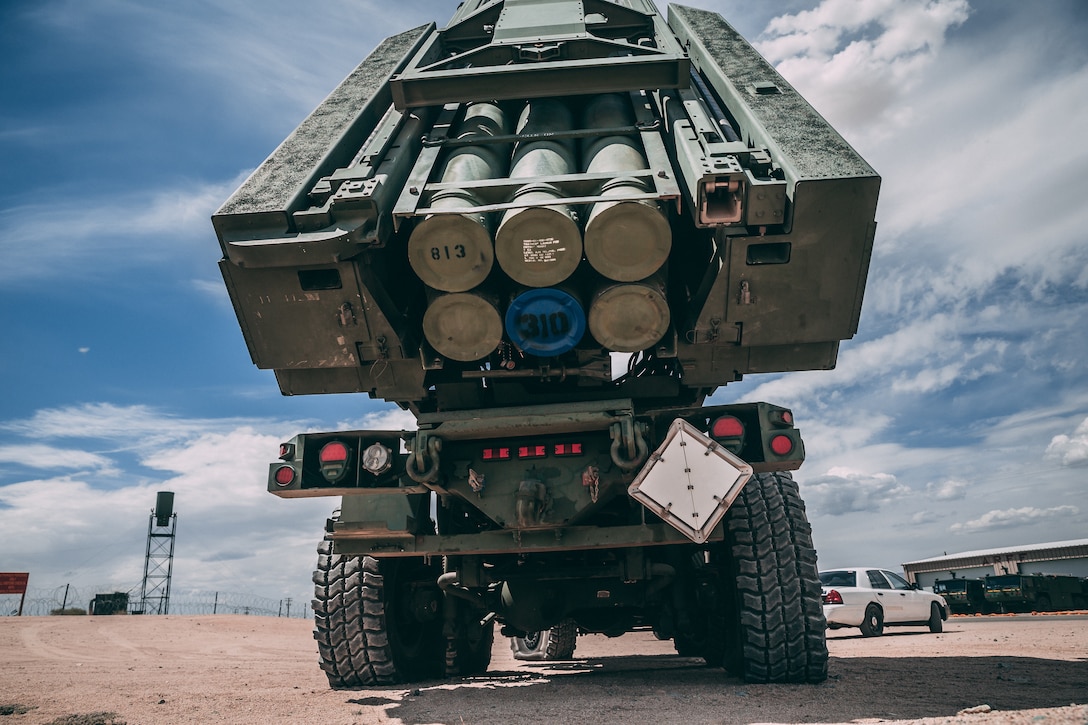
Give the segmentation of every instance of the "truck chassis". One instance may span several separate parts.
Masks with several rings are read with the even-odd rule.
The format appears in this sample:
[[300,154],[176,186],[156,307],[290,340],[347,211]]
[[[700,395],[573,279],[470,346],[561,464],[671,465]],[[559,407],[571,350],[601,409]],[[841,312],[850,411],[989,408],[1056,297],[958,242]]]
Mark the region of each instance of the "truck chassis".
[[[551,654],[569,654],[574,631],[615,636],[646,628],[678,649],[753,682],[821,682],[827,675],[825,628],[810,527],[792,474],[805,458],[791,410],[766,403],[703,406],[715,389],[753,373],[834,368],[840,342],[856,333],[873,239],[879,176],[718,14],[672,5],[666,22],[649,0],[465,0],[446,27],[425,26],[388,38],[297,128],[212,217],[223,252],[220,267],[253,362],[274,372],[282,394],[367,393],[413,412],[418,429],[304,433],[284,443],[269,469],[268,490],[281,498],[340,497],[318,549],[314,609],[321,664],[334,688],[476,674],[487,670],[497,624],[502,635],[530,641],[541,632],[556,634]],[[612,370],[617,353],[630,358],[625,372]]]

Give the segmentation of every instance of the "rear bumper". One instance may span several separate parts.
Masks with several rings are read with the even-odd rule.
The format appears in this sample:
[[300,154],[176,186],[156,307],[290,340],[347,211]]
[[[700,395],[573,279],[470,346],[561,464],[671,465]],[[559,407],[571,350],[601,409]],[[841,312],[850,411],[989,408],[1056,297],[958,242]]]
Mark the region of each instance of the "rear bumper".
[[823,611],[829,627],[841,627],[845,626],[854,627],[859,627],[863,621],[865,609],[865,605],[841,604],[842,605],[823,605]]

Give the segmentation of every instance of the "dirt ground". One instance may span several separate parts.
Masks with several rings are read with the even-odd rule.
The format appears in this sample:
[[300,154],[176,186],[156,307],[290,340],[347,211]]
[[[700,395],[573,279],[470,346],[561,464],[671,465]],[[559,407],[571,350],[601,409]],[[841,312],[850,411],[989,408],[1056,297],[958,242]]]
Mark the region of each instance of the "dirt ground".
[[580,636],[574,662],[534,663],[514,661],[506,641],[497,639],[490,671],[483,677],[346,691],[331,691],[316,663],[316,649],[308,620],[222,615],[218,616],[0,617],[0,725],[48,724],[70,715],[114,713],[113,723],[496,723],[500,722],[675,723],[829,723],[927,720],[934,723],[1029,723],[1039,725],[1088,722],[1088,616],[953,617],[939,636],[920,628],[891,629],[881,638],[865,639],[850,629],[829,632],[830,677],[819,686],[748,684],[673,653],[672,643],[656,641],[648,632],[612,638]]

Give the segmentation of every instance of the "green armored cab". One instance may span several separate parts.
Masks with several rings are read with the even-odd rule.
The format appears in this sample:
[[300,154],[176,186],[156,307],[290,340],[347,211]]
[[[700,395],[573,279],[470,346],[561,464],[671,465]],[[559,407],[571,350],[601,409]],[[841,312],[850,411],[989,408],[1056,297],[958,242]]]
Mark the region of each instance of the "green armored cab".
[[663,18],[646,0],[468,0],[443,29],[422,26],[383,41],[271,155],[212,218],[224,254],[220,266],[254,364],[274,371],[283,395],[357,392],[395,403],[416,415],[418,430],[309,432],[284,443],[269,471],[269,491],[281,497],[339,496],[319,548],[315,606],[320,662],[334,688],[476,674],[489,666],[496,626],[522,657],[569,656],[577,632],[616,636],[640,627],[675,642],[677,650],[755,682],[820,682],[826,677],[827,654],[815,553],[803,503],[790,473],[804,461],[804,446],[790,410],[767,403],[703,406],[708,394],[746,374],[834,368],[839,343],[856,332],[874,233],[879,176],[719,15],[676,5]]

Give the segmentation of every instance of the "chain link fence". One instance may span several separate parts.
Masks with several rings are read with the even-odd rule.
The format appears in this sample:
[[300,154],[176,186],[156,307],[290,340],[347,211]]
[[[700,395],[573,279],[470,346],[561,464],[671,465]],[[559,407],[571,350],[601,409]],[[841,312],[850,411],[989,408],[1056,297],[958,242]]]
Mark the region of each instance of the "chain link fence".
[[[170,615],[206,615],[221,614],[305,618],[312,616],[309,593],[278,599],[263,597],[245,593],[198,590],[171,591],[167,609]],[[161,603],[158,596],[145,602],[141,601],[139,588],[106,585],[102,586],[61,586],[54,588],[41,588],[29,587],[22,605],[22,616],[47,616],[53,614],[81,614],[89,611],[91,602],[97,594],[128,593],[128,613],[157,613]],[[0,595],[0,616],[15,616],[19,613],[21,595]]]

